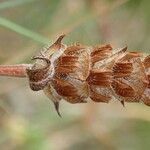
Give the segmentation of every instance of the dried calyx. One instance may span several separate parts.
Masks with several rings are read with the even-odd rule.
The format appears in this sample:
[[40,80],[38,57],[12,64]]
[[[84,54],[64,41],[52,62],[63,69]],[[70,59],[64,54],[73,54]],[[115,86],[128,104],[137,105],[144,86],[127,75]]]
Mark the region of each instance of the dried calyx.
[[29,80],[30,86],[32,90],[36,91],[43,90],[44,88],[48,83],[51,80],[53,71],[52,57],[53,53],[54,53],[59,50],[62,46],[61,41],[63,39],[64,35],[61,35],[54,44],[49,47],[48,47],[46,51],[40,51],[40,54],[37,56],[35,56],[31,59],[36,61],[32,66],[32,67],[26,69]]
[[[61,42],[65,35],[61,35],[56,41],[54,44],[45,49],[41,51],[40,52],[38,56],[34,56],[32,59],[33,60],[35,60],[35,62],[32,66],[32,67],[27,68],[26,71],[29,81],[30,87],[33,91],[37,91],[42,90],[47,87],[50,83],[53,77],[55,71],[54,64],[55,60],[61,56],[64,51],[66,47],[65,45],[61,44]],[[56,110],[59,116],[61,117],[59,110],[59,102],[55,101],[53,101]]]
[[59,37],[57,41],[45,51],[40,52],[40,56],[33,58],[37,60],[31,69],[27,69],[27,73],[30,81],[30,86],[32,90],[43,90],[46,95],[53,101],[56,110],[59,116],[61,116],[59,112],[59,103],[61,99],[63,99],[71,103],[85,103],[89,98],[95,102],[102,102],[107,103],[114,98],[120,101],[123,106],[125,102],[138,102],[143,101],[146,105],[150,105],[150,56],[144,57],[140,53],[136,52],[127,52],[127,47],[117,50],[113,50],[110,44],[93,47],[84,46],[79,44],[73,45],[67,47],[61,43],[62,38],[63,40],[64,35]]
[[78,44],[67,46],[61,43],[64,36],[65,35],[61,35],[56,42],[44,50],[41,51],[38,56],[32,57],[35,62],[32,66],[28,66],[25,73],[25,67],[21,66],[10,66],[4,67],[0,66],[0,74],[4,75],[8,74],[13,76],[15,75],[18,77],[24,77],[26,72],[28,78],[31,89],[35,91],[43,90],[44,92],[54,104],[57,112],[59,116],[61,116],[59,110],[59,103],[62,99],[68,102],[73,104],[78,103],[85,103],[89,100],[96,102],[110,103],[110,100],[116,99],[124,106],[125,102],[142,102],[150,107],[150,56],[145,56],[138,52],[128,52],[127,47],[123,48],[117,50],[112,48],[111,44],[100,45],[93,47],[86,46]]

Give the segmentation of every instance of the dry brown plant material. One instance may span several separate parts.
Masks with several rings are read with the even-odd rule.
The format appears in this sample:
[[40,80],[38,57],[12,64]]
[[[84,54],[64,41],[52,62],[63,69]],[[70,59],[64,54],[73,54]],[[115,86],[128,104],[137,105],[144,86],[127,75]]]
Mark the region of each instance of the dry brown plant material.
[[95,102],[99,102],[108,103],[111,99],[116,99],[124,105],[125,102],[142,102],[150,107],[150,55],[145,56],[140,53],[136,52],[131,52],[127,51],[127,47],[122,48],[118,49],[113,49],[111,45],[108,44],[104,45],[100,45],[93,47],[86,46],[79,44],[68,46],[65,45],[61,42],[64,36],[65,35],[61,35],[54,44],[43,50],[36,56],[32,58],[36,62],[32,65],[22,65],[0,66],[0,75],[9,76],[24,77],[28,78],[31,89],[35,91],[43,90],[46,95],[52,100],[54,104],[58,114],[61,116],[59,112],[59,103],[61,100],[65,100],[70,103],[86,103],[89,99]]

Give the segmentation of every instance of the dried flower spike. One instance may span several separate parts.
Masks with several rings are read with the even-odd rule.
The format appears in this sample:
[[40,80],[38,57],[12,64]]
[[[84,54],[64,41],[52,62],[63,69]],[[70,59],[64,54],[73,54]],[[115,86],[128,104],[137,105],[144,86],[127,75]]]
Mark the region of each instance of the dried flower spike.
[[136,52],[128,52],[127,47],[114,50],[109,44],[105,45],[101,45],[93,47],[86,46],[78,44],[70,46],[67,46],[61,43],[64,36],[65,35],[61,35],[56,42],[45,50],[41,51],[38,56],[34,56],[35,62],[33,65],[26,68],[26,73],[29,80],[30,86],[33,91],[43,90],[46,95],[53,101],[56,110],[59,116],[61,116],[59,112],[59,103],[61,99],[65,100],[70,103],[85,103],[89,100],[96,102],[101,102],[108,103],[111,99],[116,99],[124,105],[125,102],[142,102],[150,107],[150,56],[144,56],[140,53]]

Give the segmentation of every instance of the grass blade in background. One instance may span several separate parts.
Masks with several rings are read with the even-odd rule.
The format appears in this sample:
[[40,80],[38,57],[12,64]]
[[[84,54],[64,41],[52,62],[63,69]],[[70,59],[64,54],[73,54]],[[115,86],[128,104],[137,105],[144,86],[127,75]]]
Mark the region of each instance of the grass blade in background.
[[12,1],[8,1],[2,2],[0,4],[0,10],[3,10],[4,9],[13,7],[21,5],[35,1],[36,0],[10,0]]
[[7,18],[0,17],[0,26],[2,26],[11,30],[17,33],[27,37],[31,39],[40,43],[45,44],[49,43],[49,39],[46,38],[37,33],[27,29],[11,21],[6,19]]

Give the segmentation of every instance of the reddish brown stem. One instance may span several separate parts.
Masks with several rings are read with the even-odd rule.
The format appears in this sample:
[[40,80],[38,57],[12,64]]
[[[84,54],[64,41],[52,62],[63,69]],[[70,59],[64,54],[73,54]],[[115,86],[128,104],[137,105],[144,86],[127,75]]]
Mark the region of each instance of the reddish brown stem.
[[19,64],[17,65],[0,65],[0,76],[5,76],[18,77],[25,78],[27,76],[26,73],[26,69],[32,65],[28,64]]

